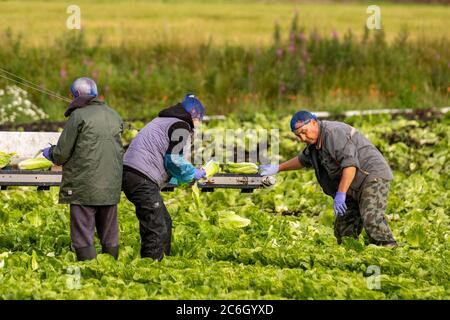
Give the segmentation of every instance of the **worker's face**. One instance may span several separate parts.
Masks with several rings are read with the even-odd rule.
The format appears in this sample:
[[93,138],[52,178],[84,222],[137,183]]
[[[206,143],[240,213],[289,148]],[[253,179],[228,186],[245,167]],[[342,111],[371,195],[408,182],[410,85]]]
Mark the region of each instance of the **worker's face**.
[[194,127],[196,127],[200,126],[201,123],[201,119],[199,118],[195,118],[191,119],[193,120]]
[[317,141],[319,132],[319,128],[318,123],[316,120],[312,119],[309,123],[295,130],[294,133],[299,139],[301,141],[308,144],[315,144]]

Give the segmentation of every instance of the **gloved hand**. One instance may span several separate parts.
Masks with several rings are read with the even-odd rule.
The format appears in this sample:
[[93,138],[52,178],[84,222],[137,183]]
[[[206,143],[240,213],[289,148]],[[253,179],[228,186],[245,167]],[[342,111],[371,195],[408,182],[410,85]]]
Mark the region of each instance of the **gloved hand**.
[[279,169],[279,165],[273,165],[270,164],[266,165],[261,165],[259,168],[259,174],[263,176],[268,176],[273,175],[277,173],[278,173]]
[[344,216],[345,213],[347,208],[345,201],[346,199],[346,193],[344,192],[337,192],[335,196],[333,205],[334,209],[335,217],[339,215],[340,216]]
[[195,169],[194,178],[195,180],[199,180],[203,178],[206,178],[206,173],[204,169],[196,169],[198,168]]
[[50,152],[50,148],[52,147],[46,147],[48,148],[44,148],[42,151],[43,156],[47,159],[53,162],[52,158],[51,160]]

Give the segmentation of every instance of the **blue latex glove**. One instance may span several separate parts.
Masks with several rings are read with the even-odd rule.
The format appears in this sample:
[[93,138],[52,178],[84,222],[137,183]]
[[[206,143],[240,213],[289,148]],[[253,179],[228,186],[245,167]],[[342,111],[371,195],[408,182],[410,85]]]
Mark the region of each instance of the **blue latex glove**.
[[277,165],[273,165],[269,164],[267,165],[261,165],[259,168],[259,174],[263,176],[268,176],[276,174],[279,170],[279,166]]
[[203,178],[206,178],[206,173],[204,169],[197,169],[196,167],[194,174],[194,178],[195,180],[199,180]]
[[346,193],[344,192],[337,192],[335,196],[333,205],[335,214],[335,218],[337,216],[344,216],[345,213],[347,208],[345,201],[346,199]]
[[50,147],[46,147],[48,148],[44,148],[42,151],[43,156],[47,159],[53,162],[52,158],[51,160],[50,151]]

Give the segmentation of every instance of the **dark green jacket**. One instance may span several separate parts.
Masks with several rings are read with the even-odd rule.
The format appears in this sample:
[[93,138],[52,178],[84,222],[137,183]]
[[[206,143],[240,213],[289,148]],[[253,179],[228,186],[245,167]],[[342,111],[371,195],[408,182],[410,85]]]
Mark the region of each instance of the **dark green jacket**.
[[53,162],[63,166],[62,182],[60,187],[59,202],[83,205],[113,205],[118,203],[120,199],[122,175],[122,167],[123,149],[121,139],[123,128],[123,122],[119,115],[102,101],[93,98],[79,97],[85,99],[75,99],[66,112],[66,116],[70,115],[56,146],[52,147],[50,152]]

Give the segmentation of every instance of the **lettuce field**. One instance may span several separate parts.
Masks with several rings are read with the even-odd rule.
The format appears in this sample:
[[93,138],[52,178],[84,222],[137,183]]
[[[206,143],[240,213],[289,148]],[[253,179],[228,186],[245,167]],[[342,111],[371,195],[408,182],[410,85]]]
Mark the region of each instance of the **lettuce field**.
[[[358,241],[348,237],[342,245],[337,245],[333,232],[334,217],[331,199],[323,194],[312,171],[293,171],[277,175],[277,184],[272,188],[256,190],[252,193],[241,193],[237,190],[218,189],[211,193],[201,193],[200,205],[193,201],[190,188],[178,188],[163,195],[174,222],[172,253],[160,262],[139,258],[140,244],[138,226],[133,205],[123,197],[119,207],[120,253],[117,261],[108,255],[98,255],[97,260],[77,263],[75,253],[70,250],[69,213],[67,206],[57,204],[58,188],[40,192],[30,188],[18,188],[0,192],[0,298],[5,299],[450,299],[450,293],[450,135],[450,116],[436,116],[418,121],[388,116],[351,117],[343,120],[363,131],[382,152],[394,171],[386,215],[400,247],[386,248],[367,245],[367,237],[363,234]],[[256,114],[252,122],[241,121],[235,116],[209,123],[209,127],[240,128],[280,128],[280,155],[284,161],[297,154],[303,147],[288,130],[289,117],[279,118],[274,115]],[[218,223],[219,214],[231,211],[251,221],[245,228],[227,229]]]

